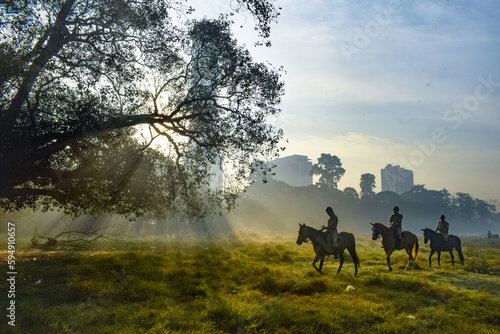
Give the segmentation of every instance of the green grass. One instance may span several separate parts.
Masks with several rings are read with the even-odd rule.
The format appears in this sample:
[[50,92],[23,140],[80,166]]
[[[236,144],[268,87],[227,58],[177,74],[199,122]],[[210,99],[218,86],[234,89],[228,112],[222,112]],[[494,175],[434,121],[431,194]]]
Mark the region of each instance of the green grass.
[[[260,242],[236,240],[232,241],[188,243],[157,241],[100,242],[92,249],[75,252],[61,250],[43,251],[30,248],[28,240],[20,240],[17,245],[16,310],[16,327],[8,327],[11,333],[321,333],[500,333],[500,243],[476,238],[463,238],[465,264],[452,266],[448,254],[442,254],[440,268],[434,255],[432,268],[428,267],[428,245],[421,244],[417,270],[404,271],[407,258],[401,250],[392,256],[394,271],[388,273],[384,253],[379,241],[373,241],[367,236],[357,236],[357,248],[361,263],[358,276],[353,278],[354,267],[350,261],[346,262],[340,274],[335,275],[339,263],[331,258],[325,262],[322,275],[311,267],[313,254],[311,245],[295,245],[294,239]],[[0,285],[2,291],[6,291],[4,280]]]

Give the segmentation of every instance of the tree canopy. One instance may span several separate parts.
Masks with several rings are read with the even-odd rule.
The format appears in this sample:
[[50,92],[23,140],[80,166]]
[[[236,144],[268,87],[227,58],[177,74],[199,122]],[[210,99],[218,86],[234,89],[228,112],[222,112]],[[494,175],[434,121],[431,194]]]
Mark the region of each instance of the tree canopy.
[[359,199],[359,195],[356,189],[352,187],[347,187],[342,191],[345,193],[350,195],[355,199]]
[[345,174],[345,170],[342,166],[340,159],[335,155],[325,154],[327,153],[322,153],[318,159],[318,163],[313,165],[311,171],[311,175],[319,175],[320,177],[317,183],[317,185],[326,187],[330,189],[337,189],[338,182],[340,181],[341,177]]
[[[1,6],[0,39],[0,205],[5,209],[58,207],[73,215],[102,212],[114,212],[124,215],[149,215],[160,217],[174,211],[196,216],[203,215],[208,208],[233,204],[239,185],[246,179],[251,161],[275,156],[280,149],[277,144],[283,137],[282,131],[267,122],[269,117],[277,115],[284,88],[279,69],[253,61],[250,53],[231,36],[231,23],[224,15],[215,20],[183,20],[193,9],[181,1],[155,0],[56,0],[12,1]],[[246,10],[254,15],[259,33],[264,40],[269,36],[270,24],[280,14],[272,2],[263,0],[237,0],[237,10]],[[218,161],[234,182],[215,189],[210,187],[212,167]],[[162,152],[152,148],[161,138]]]
[[367,196],[372,198],[375,194],[374,190],[375,186],[375,175],[374,175],[370,173],[363,173],[360,178],[360,182],[361,196],[363,197]]

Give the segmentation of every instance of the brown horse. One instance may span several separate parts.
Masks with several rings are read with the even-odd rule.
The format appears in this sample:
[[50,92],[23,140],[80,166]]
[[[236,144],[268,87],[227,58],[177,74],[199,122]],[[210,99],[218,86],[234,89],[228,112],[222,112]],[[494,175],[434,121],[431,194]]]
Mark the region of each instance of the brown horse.
[[[338,247],[331,252],[331,250],[327,242],[327,232],[323,232],[308,226],[299,223],[300,226],[298,235],[297,244],[300,245],[304,242],[311,241],[316,255],[312,264],[315,269],[319,272],[321,272],[326,255],[338,255],[340,263],[337,274],[340,272],[345,260],[344,255],[344,250],[347,249],[353,261],[355,268],[354,276],[357,276],[359,261],[356,251],[354,234],[346,232],[340,232],[337,239]],[[319,260],[320,262],[319,268],[315,265]]]
[[[389,269],[391,272],[393,269],[390,262],[390,257],[393,252],[396,248],[396,240],[395,231],[391,229],[383,224],[379,223],[372,223],[372,239],[376,240],[380,234],[382,237],[382,244],[384,249],[386,253],[386,258]],[[398,250],[405,249],[409,257],[408,264],[407,262],[406,270],[409,270],[410,263],[414,268],[416,259],[418,254],[419,246],[418,239],[416,235],[408,231],[402,231],[401,247],[396,250]],[[412,250],[415,249],[414,255],[412,255]]]

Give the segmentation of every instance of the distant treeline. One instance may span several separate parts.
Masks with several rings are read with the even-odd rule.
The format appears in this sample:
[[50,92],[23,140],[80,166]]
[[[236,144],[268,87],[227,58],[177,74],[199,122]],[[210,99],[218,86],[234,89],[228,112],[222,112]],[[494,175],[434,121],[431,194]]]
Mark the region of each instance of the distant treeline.
[[450,194],[446,189],[439,191],[426,189],[424,185],[416,185],[409,191],[400,195],[394,192],[380,192],[370,196],[359,196],[349,188],[344,191],[323,187],[314,186],[302,187],[293,187],[283,182],[271,180],[265,184],[257,182],[250,186],[246,194],[239,202],[239,207],[236,211],[238,218],[252,225],[290,232],[297,228],[297,223],[305,223],[309,225],[319,227],[327,222],[326,207],[331,205],[339,219],[339,230],[351,231],[361,233],[370,233],[370,223],[377,222],[388,224],[394,206],[398,206],[404,217],[403,222],[403,229],[415,230],[427,227],[436,228],[440,215],[444,214],[450,225],[450,234],[486,234],[490,229],[492,232],[500,230],[500,213],[496,212],[495,206],[465,193]]
[[42,235],[52,236],[68,229],[77,230],[87,227],[97,228],[107,226],[121,227],[125,235],[141,237],[148,236],[169,236],[183,240],[191,238],[202,238],[228,235],[239,230],[259,238],[266,235],[271,238],[276,234],[296,237],[299,222],[317,228],[327,224],[328,217],[324,209],[330,205],[339,219],[339,231],[367,234],[371,233],[371,223],[378,222],[387,224],[395,206],[399,206],[403,219],[403,229],[410,230],[421,237],[423,228],[436,228],[440,215],[444,214],[450,225],[450,233],[459,235],[464,234],[485,235],[490,231],[494,234],[500,233],[500,214],[495,211],[495,206],[464,193],[450,194],[447,190],[436,191],[427,189],[421,185],[414,186],[410,191],[400,195],[393,192],[381,192],[359,197],[352,187],[343,191],[332,188],[313,185],[305,187],[294,187],[280,181],[270,180],[265,184],[259,181],[251,185],[238,201],[235,211],[203,218],[196,221],[175,219],[156,221],[140,218],[132,222],[120,216],[106,215],[82,216],[74,220],[60,212],[36,213],[26,210],[9,214],[0,213],[0,233],[5,233],[8,221],[17,223],[19,237],[28,237],[33,234],[33,230],[36,226]]

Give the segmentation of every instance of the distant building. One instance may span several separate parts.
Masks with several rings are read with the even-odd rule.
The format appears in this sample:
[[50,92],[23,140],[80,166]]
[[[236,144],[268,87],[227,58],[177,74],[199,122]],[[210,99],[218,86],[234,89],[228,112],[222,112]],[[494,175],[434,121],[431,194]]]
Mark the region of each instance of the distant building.
[[313,178],[310,174],[312,167],[312,163],[307,156],[299,155],[294,155],[276,159],[269,162],[270,165],[277,165],[272,171],[276,174],[272,177],[277,180],[282,181],[292,186],[308,186],[313,184]]
[[413,171],[405,169],[396,164],[395,166],[388,164],[385,168],[381,170],[381,185],[382,191],[390,191],[398,193],[399,195],[410,190],[414,186]]

